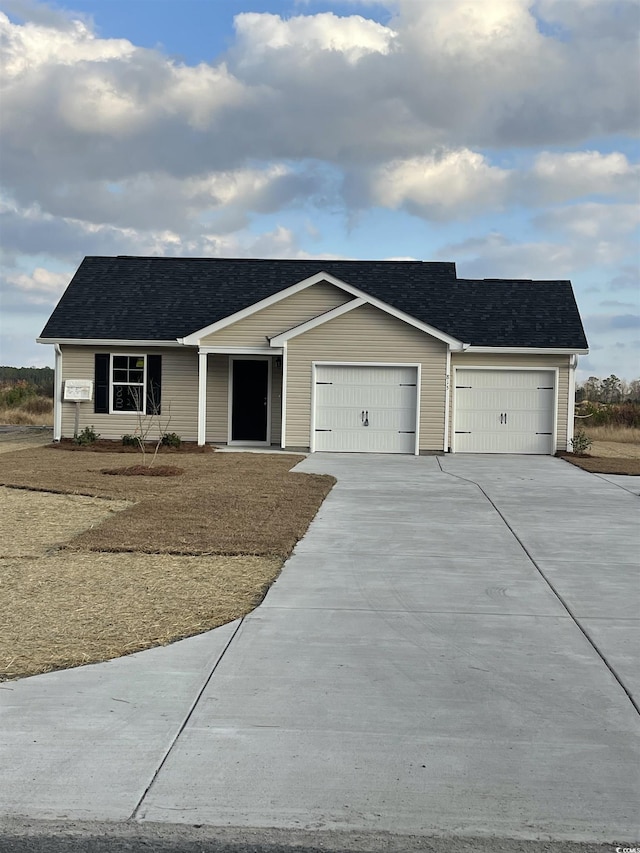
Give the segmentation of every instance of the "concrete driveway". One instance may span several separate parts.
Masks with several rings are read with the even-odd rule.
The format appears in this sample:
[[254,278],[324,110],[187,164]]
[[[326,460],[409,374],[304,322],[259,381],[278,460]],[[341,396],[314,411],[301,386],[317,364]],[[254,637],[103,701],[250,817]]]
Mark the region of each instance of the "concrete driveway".
[[353,830],[425,836],[449,835],[631,842],[638,839],[638,645],[637,496],[632,490],[549,457],[409,457],[315,454],[297,470],[334,473],[338,483],[262,605],[243,620],[200,637],[105,664],[0,685],[2,756],[0,763],[0,813],[51,819],[138,821],[311,830]]

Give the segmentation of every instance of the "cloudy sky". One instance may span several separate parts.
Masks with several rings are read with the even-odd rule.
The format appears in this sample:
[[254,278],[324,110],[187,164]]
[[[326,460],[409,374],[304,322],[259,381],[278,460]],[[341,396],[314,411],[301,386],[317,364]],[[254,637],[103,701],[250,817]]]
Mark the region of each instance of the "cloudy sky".
[[580,375],[635,377],[640,374],[638,47],[640,6],[636,0],[117,0],[69,0],[69,5],[22,0],[0,0],[1,75],[0,110],[2,333],[0,362],[10,365],[52,365],[53,350],[34,341],[82,257],[89,254],[142,254],[269,257],[409,258],[456,261],[460,277],[570,278],[573,282],[592,350],[580,363]]

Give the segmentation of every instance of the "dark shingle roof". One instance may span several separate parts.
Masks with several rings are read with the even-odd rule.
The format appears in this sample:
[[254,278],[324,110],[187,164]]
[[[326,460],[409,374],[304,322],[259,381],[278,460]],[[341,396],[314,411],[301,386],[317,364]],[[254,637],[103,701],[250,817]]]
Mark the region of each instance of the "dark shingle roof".
[[481,346],[508,346],[583,349],[588,345],[569,281],[457,280],[454,263],[405,261],[273,260],[130,257],[86,257],[79,268],[42,332],[41,338],[59,340],[69,339],[172,340],[185,336],[322,271],[333,276],[463,342]]

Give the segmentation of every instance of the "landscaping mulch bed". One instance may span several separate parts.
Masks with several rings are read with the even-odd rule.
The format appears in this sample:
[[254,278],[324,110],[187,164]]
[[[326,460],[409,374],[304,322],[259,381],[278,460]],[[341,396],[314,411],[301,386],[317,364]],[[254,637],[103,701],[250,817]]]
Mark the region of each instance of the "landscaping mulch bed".
[[121,467],[109,469],[101,469],[102,474],[118,476],[154,476],[158,477],[177,476],[184,473],[184,469],[174,466],[159,465],[155,466],[143,465],[133,465],[131,466]]
[[[72,439],[64,438],[57,442],[47,445],[48,449],[79,452],[100,453],[134,453],[140,455],[141,451],[137,445],[123,445],[121,440],[98,439],[90,444],[78,444]],[[205,454],[213,453],[217,448],[211,445],[200,445],[192,441],[183,441],[179,447],[163,445],[158,446],[158,453],[167,454],[167,453],[180,454],[188,453]],[[156,442],[146,442],[147,454],[151,455],[155,452]]]
[[290,473],[300,456],[256,454],[186,454],[180,456],[181,477],[104,476],[102,466],[123,468],[121,454],[103,454],[98,468],[90,454],[56,452],[41,447],[5,454],[0,461],[0,483],[13,488],[0,488],[0,517],[5,525],[0,554],[0,589],[5,617],[0,621],[0,680],[111,658],[199,633],[244,615],[259,603],[336,480],[330,476]]
[[640,458],[608,457],[599,457],[588,455],[581,455],[565,452],[567,453],[558,453],[557,455],[574,465],[592,473],[613,474],[618,474],[634,476],[640,476]]

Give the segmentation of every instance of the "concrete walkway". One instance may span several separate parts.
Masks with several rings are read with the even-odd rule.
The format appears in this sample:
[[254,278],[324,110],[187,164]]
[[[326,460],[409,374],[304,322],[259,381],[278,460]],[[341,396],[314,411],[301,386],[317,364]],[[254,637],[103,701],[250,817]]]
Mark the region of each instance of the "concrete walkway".
[[637,496],[628,488],[584,472],[560,460],[541,457],[401,457],[316,454],[301,463],[297,470],[334,473],[339,481],[263,604],[243,621],[175,645],[103,664],[0,685],[0,814],[51,819],[141,821],[227,826],[564,839],[629,842],[638,840],[638,720],[637,641],[639,636]]

